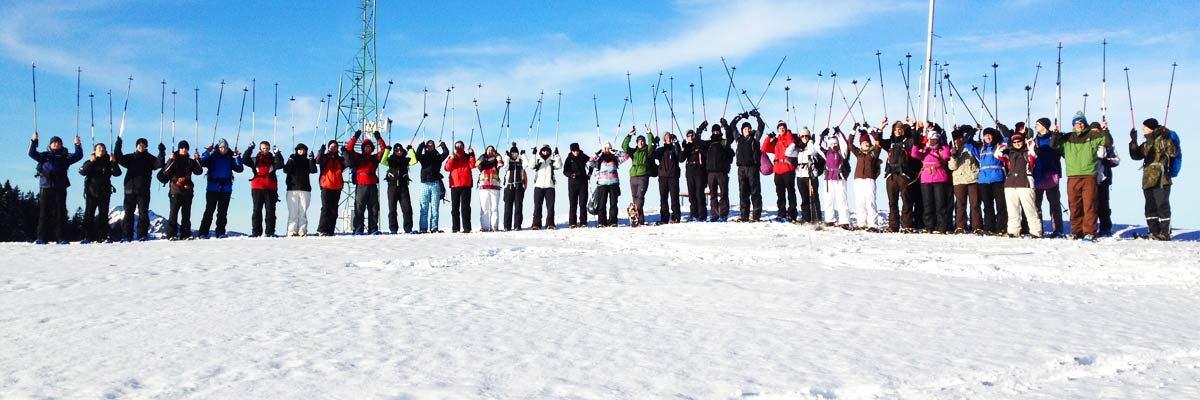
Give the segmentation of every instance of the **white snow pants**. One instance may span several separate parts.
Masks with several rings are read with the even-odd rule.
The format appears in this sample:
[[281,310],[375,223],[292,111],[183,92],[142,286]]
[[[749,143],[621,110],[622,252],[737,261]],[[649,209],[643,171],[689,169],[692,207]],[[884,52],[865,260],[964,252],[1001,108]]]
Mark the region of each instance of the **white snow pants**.
[[847,197],[847,186],[845,180],[825,180],[825,187],[826,195],[824,198],[827,204],[823,207],[825,214],[825,222],[832,223],[839,225],[849,225],[851,221],[849,213],[849,207]]
[[292,190],[287,192],[286,198],[288,207],[288,235],[307,235],[308,222],[307,219],[307,214],[311,198],[311,191]]
[[1007,230],[1010,235],[1019,235],[1021,226],[1021,217],[1023,211],[1025,219],[1028,221],[1030,235],[1037,237],[1042,236],[1042,222],[1038,215],[1038,209],[1035,202],[1035,193],[1032,187],[1027,188],[1004,188],[1008,217],[1007,226]]
[[857,219],[857,225],[866,228],[875,228],[878,215],[876,195],[877,186],[875,179],[854,179],[855,203],[855,208]]
[[481,231],[494,231],[500,229],[499,218],[499,203],[501,196],[501,190],[497,189],[480,189],[478,192],[480,196],[480,207],[481,211],[480,218]]

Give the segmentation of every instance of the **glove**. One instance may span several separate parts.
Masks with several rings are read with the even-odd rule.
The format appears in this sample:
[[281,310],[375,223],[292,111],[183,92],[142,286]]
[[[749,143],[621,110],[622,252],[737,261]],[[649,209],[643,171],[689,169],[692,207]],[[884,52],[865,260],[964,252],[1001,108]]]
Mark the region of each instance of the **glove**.
[[358,137],[362,134],[362,131],[360,130],[356,130],[353,136],[353,137],[357,138]]
[[723,117],[718,121],[720,121],[722,125],[727,125],[728,123],[727,119]]
[[521,155],[525,155],[526,154],[525,150],[521,150],[520,153]]
[[774,139],[777,137],[776,133],[771,133],[767,135],[769,138]]
[[165,144],[161,143],[158,145],[158,149],[160,153],[166,151],[166,147]]
[[834,132],[839,133],[837,134],[842,134],[842,132],[840,128],[840,126],[836,127],[834,127]]
[[559,149],[557,148],[555,148],[553,152],[553,154],[557,156],[559,153]]
[[748,118],[749,114],[745,112],[738,114],[739,117],[743,119],[744,119]]
[[1131,141],[1136,141],[1136,138],[1137,132],[1136,128],[1131,128],[1130,133],[1130,137]]
[[1101,146],[1097,148],[1097,150],[1096,154],[1098,159],[1103,159],[1106,157],[1107,153],[1105,146]]
[[828,128],[826,128],[821,131],[820,136],[826,136],[830,133],[830,129]]
[[760,115],[758,111],[756,110],[751,110],[749,113],[749,115],[754,116],[756,117]]

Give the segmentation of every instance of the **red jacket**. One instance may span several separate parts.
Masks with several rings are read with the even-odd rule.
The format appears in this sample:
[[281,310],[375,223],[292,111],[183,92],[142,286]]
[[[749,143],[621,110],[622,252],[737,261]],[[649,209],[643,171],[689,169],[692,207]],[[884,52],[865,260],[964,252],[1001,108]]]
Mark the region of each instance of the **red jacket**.
[[772,155],[773,165],[773,173],[777,175],[791,173],[797,168],[789,162],[786,152],[787,148],[794,144],[795,136],[789,132],[786,134],[782,135],[777,138],[767,137],[764,141],[761,150],[764,153],[768,153]]
[[316,160],[322,169],[320,173],[320,187],[324,189],[333,190],[342,190],[344,185],[344,178],[343,173],[346,166],[345,161],[339,154],[326,154],[323,147],[319,152]]
[[254,175],[251,181],[251,190],[267,190],[276,191],[278,188],[278,183],[275,171],[283,167],[282,156],[278,154],[272,154],[268,152],[260,152],[255,156],[249,156],[249,151],[243,158],[243,163],[251,168],[251,170]]
[[472,171],[476,162],[475,155],[469,155],[464,152],[457,152],[449,158],[445,165],[445,170],[450,172],[450,188],[471,187],[474,179]]
[[[379,183],[378,172],[378,167],[383,157],[386,144],[381,137],[376,137],[380,142],[375,144],[377,153],[373,154],[361,154],[354,150],[358,140],[357,134],[346,145],[348,163],[352,170],[352,182],[357,185],[373,185]],[[364,145],[372,142],[368,139],[363,141]]]

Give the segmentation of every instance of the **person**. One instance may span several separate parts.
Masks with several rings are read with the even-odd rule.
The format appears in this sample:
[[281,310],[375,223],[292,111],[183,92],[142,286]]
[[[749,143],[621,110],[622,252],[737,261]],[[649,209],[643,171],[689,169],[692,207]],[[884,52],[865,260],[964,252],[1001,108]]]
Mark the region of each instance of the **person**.
[[926,143],[922,146],[915,146],[909,155],[914,158],[920,160],[922,164],[920,175],[921,192],[924,209],[923,215],[925,228],[932,233],[942,234],[950,231],[950,207],[948,203],[949,195],[949,176],[947,168],[947,164],[950,157],[950,148],[942,143],[940,129],[926,122]]
[[644,212],[645,195],[648,190],[650,176],[657,174],[657,170],[653,164],[651,154],[658,144],[658,140],[647,123],[645,127],[647,135],[638,135],[635,148],[631,148],[630,143],[636,133],[636,127],[632,127],[622,143],[621,149],[632,161],[629,172],[629,183],[633,200],[640,212]]
[[618,225],[617,205],[620,194],[618,166],[629,156],[614,152],[610,143],[605,143],[600,151],[590,159],[592,170],[596,171],[597,177],[597,184],[598,210],[597,217],[598,223],[597,227],[614,227]]
[[976,130],[968,124],[959,127],[952,132],[953,144],[951,151],[952,155],[948,163],[948,167],[952,173],[953,190],[955,202],[955,234],[961,234],[972,233],[981,229],[982,224],[981,205],[979,190],[980,153],[972,138]]
[[819,146],[812,141],[812,132],[806,127],[802,127],[799,136],[796,153],[796,184],[799,194],[800,202],[799,223],[821,224],[822,218],[822,212],[820,194],[820,176],[823,172],[825,161],[819,150]]
[[233,188],[233,174],[244,172],[240,151],[230,148],[226,140],[222,138],[216,144],[216,152],[211,144],[200,157],[200,164],[207,172],[207,177],[205,206],[197,236],[202,239],[208,239],[210,230],[213,224],[214,212],[216,219],[215,235],[219,238],[225,237],[228,217],[228,210]]
[[1061,238],[1064,233],[1061,201],[1060,184],[1063,153],[1061,149],[1054,148],[1051,144],[1051,119],[1042,117],[1035,122],[1036,140],[1035,149],[1036,157],[1033,175],[1034,179],[1036,202],[1039,222],[1043,220],[1042,205],[1044,200],[1048,203],[1051,226],[1051,233],[1045,236],[1052,238]]
[[[369,234],[376,235],[380,234],[379,227],[379,217],[378,168],[387,146],[378,130],[374,132],[374,143],[369,139],[363,139],[361,146],[361,152],[355,152],[354,147],[362,132],[357,130],[346,146],[346,160],[352,174],[352,181],[355,185],[355,192],[353,214],[351,223],[353,235]],[[376,142],[379,146],[377,152]]]
[[[920,196],[919,185],[915,184],[921,167],[921,162],[910,155],[912,150],[916,147],[916,141],[911,133],[912,126],[902,121],[895,121],[891,127],[889,138],[881,140],[881,147],[887,149],[888,158],[884,173],[889,209],[887,232],[916,232],[916,214],[922,210]],[[888,119],[884,118],[880,126],[887,126]]]
[[115,191],[110,178],[121,175],[121,170],[113,155],[108,153],[104,143],[96,143],[94,148],[92,156],[82,164],[79,173],[85,177],[84,189],[85,203],[83,222],[84,237],[80,244],[95,243],[110,243],[109,208],[111,196]]
[[443,176],[440,171],[440,167],[449,155],[449,151],[444,142],[438,142],[439,151],[435,150],[435,143],[431,140],[427,140],[424,145],[417,148],[415,154],[421,166],[422,195],[420,205],[420,219],[418,225],[421,233],[430,233],[441,232],[439,228],[439,217],[440,203],[444,198]]
[[497,152],[494,146],[490,145],[486,147],[484,155],[476,160],[476,166],[480,171],[478,182],[481,212],[480,217],[480,227],[482,232],[494,232],[500,228],[499,207],[502,186],[500,180],[500,170],[504,165],[503,157]]
[[474,180],[472,170],[476,161],[474,149],[465,149],[465,145],[461,140],[454,143],[454,151],[444,169],[450,173],[452,232],[471,233],[471,210],[470,201],[472,185]]
[[199,162],[199,155],[198,151],[193,156],[189,154],[190,146],[186,140],[182,140],[178,144],[176,152],[172,152],[170,157],[159,172],[169,179],[169,214],[166,235],[168,240],[186,240],[191,239],[191,226],[190,221],[191,207],[194,196],[194,183],[190,175],[201,175],[203,170]]
[[[1112,227],[1111,190],[1113,174],[1113,168],[1119,166],[1121,160],[1119,154],[1116,152],[1114,143],[1105,147],[1105,156],[1098,160],[1097,175],[1098,186],[1097,195],[1097,215],[1099,220],[1098,229],[1098,235],[1104,237],[1112,236]],[[1093,121],[1090,125],[1091,129],[1096,130],[1100,129],[1100,124]]]
[[317,152],[316,164],[320,167],[319,180],[319,185],[321,189],[321,206],[317,232],[319,236],[334,236],[341,194],[344,187],[344,170],[346,166],[342,148],[336,140],[331,140]]
[[700,138],[700,134],[702,134],[707,126],[707,121],[695,130],[689,130],[686,135],[686,140],[682,146],[683,153],[682,157],[685,159],[689,208],[689,221],[707,221],[707,210],[705,192],[707,184],[707,173],[703,156],[705,144]]
[[1004,184],[1007,174],[1004,162],[995,156],[1002,142],[999,131],[990,127],[983,130],[980,145],[980,169],[977,179],[983,214],[981,229],[976,229],[977,233],[985,235],[1004,235],[1008,218]]
[[276,171],[283,168],[284,164],[282,154],[276,146],[273,150],[269,141],[261,141],[259,145],[259,154],[253,155],[254,148],[252,143],[243,154],[242,164],[250,169],[254,175],[251,179],[252,217],[251,237],[262,237],[264,233],[268,237],[275,237],[276,219],[276,204],[279,200],[278,195],[278,185]]
[[386,170],[385,180],[387,181],[388,225],[390,234],[397,234],[401,226],[398,218],[401,213],[403,217],[403,232],[409,233],[413,232],[413,213],[409,188],[410,177],[409,168],[417,163],[414,150],[411,145],[406,148],[401,143],[394,143],[391,148],[386,149],[381,163]]
[[587,227],[587,210],[589,183],[592,171],[588,166],[589,160],[578,143],[571,143],[569,153],[563,165],[563,172],[568,180],[568,191],[569,207],[568,218],[569,228]]
[[683,161],[682,151],[673,133],[667,132],[663,137],[663,145],[655,148],[651,157],[657,162],[657,170],[660,207],[660,217],[657,223],[659,225],[670,223],[679,223],[682,217],[680,206],[680,189],[679,182],[681,173],[679,164]]
[[[850,149],[856,159],[853,185],[855,196],[855,208],[859,230],[874,230],[878,228],[876,221],[878,217],[877,194],[877,186],[876,181],[880,174],[881,161],[880,154],[882,150],[877,131],[873,135],[865,125],[859,132],[857,142],[859,146]],[[855,137],[851,135],[850,142],[854,142]]]
[[760,173],[762,152],[760,146],[761,139],[765,130],[765,123],[756,109],[738,114],[729,126],[739,126],[739,121],[753,117],[757,120],[756,131],[748,121],[740,124],[740,134],[729,139],[737,142],[737,147],[735,155],[739,193],[739,209],[741,222],[757,222],[761,219],[762,211],[762,202]]
[[728,132],[732,136],[733,132],[727,120],[721,118],[719,124],[713,124],[710,139],[704,147],[705,167],[708,172],[708,180],[707,185],[710,191],[709,203],[710,207],[709,217],[711,222],[723,222],[728,219],[729,209],[729,175],[735,154],[732,147],[734,138],[723,137],[722,132]]
[[[539,149],[530,162],[530,168],[533,172],[534,202],[533,223],[531,229],[535,230],[544,229],[556,229],[554,221],[555,197],[555,184],[554,171],[562,169],[562,163],[557,149],[552,150],[548,144]],[[545,208],[545,225],[543,225],[543,204]]]
[[797,221],[796,172],[796,162],[798,154],[796,143],[796,136],[789,130],[785,121],[780,120],[777,125],[776,133],[771,133],[764,139],[760,152],[770,154],[773,159],[772,164],[772,170],[776,192],[778,213],[776,220],[780,222],[788,222]]
[[1089,127],[1086,118],[1081,111],[1072,119],[1073,131],[1068,133],[1062,133],[1056,125],[1051,146],[1063,150],[1068,178],[1068,198],[1070,214],[1070,222],[1073,238],[1090,241],[1094,239],[1097,233],[1098,184],[1096,178],[1098,167],[1097,160],[1102,159],[1106,156],[1105,148],[1111,145],[1111,136],[1107,128],[1107,122],[1102,120],[1100,130],[1094,130]]
[[[1010,237],[1016,237],[1020,235],[1022,214],[1027,222],[1038,222],[1035,205],[1032,174],[1036,160],[1036,154],[1033,148],[1036,142],[1032,137],[1027,141],[1022,133],[1014,133],[1010,138],[1009,146],[1002,145],[998,147],[995,156],[1006,164],[1005,196],[1008,218],[1007,223],[1007,232]],[[1028,223],[1029,236],[1040,239],[1042,232],[1042,223]]]
[[290,156],[284,167],[288,209],[289,213],[287,226],[288,236],[308,236],[308,223],[307,216],[310,203],[312,189],[310,175],[318,172],[317,162],[305,144],[301,143],[296,145],[294,154]]
[[1145,141],[1138,145],[1136,128],[1130,130],[1130,159],[1143,161],[1142,172],[1142,188],[1145,201],[1144,213],[1148,227],[1148,237],[1156,240],[1171,241],[1171,216],[1170,193],[1173,182],[1172,177],[1175,159],[1180,156],[1179,150],[1170,130],[1161,124],[1154,118],[1144,120],[1142,128]]
[[515,141],[507,153],[508,160],[503,179],[503,199],[504,203],[503,218],[504,231],[520,230],[523,222],[523,207],[525,191],[528,186],[528,175],[524,167],[524,161],[522,160],[523,150],[519,150]]
[[[150,218],[149,220],[150,184],[151,174],[156,170],[162,167],[162,161],[165,157],[166,145],[161,143],[158,146],[159,157],[155,157],[148,152],[148,140],[139,137],[135,142],[136,151],[132,154],[124,154],[122,150],[123,139],[119,136],[115,143],[115,157],[118,164],[125,168],[124,189],[124,198],[123,202],[124,210],[122,244],[136,240],[145,241],[149,240]],[[134,220],[137,214],[137,236],[134,236]]]
[[40,190],[39,197],[39,217],[35,243],[40,244],[54,243],[67,244],[66,228],[67,218],[66,193],[70,184],[68,172],[70,165],[81,160],[83,156],[80,138],[77,135],[74,141],[75,151],[69,154],[63,146],[62,139],[56,136],[52,137],[46,151],[38,152],[38,132],[33,132],[28,154],[37,164]]
[[849,144],[841,145],[848,142],[840,127],[835,127],[833,134],[823,130],[821,137],[821,149],[824,155],[825,163],[825,173],[827,208],[832,211],[825,214],[825,223],[829,226],[837,226],[848,230],[851,222],[848,205],[846,180],[849,175]]

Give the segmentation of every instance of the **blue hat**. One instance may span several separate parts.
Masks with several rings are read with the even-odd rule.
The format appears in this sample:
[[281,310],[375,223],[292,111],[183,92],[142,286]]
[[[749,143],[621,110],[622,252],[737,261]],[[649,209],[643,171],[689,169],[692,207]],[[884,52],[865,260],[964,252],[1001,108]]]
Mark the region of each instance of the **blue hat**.
[[1072,120],[1072,125],[1079,123],[1081,123],[1086,126],[1088,125],[1088,124],[1087,120],[1082,111],[1078,111],[1080,112],[1077,112]]

